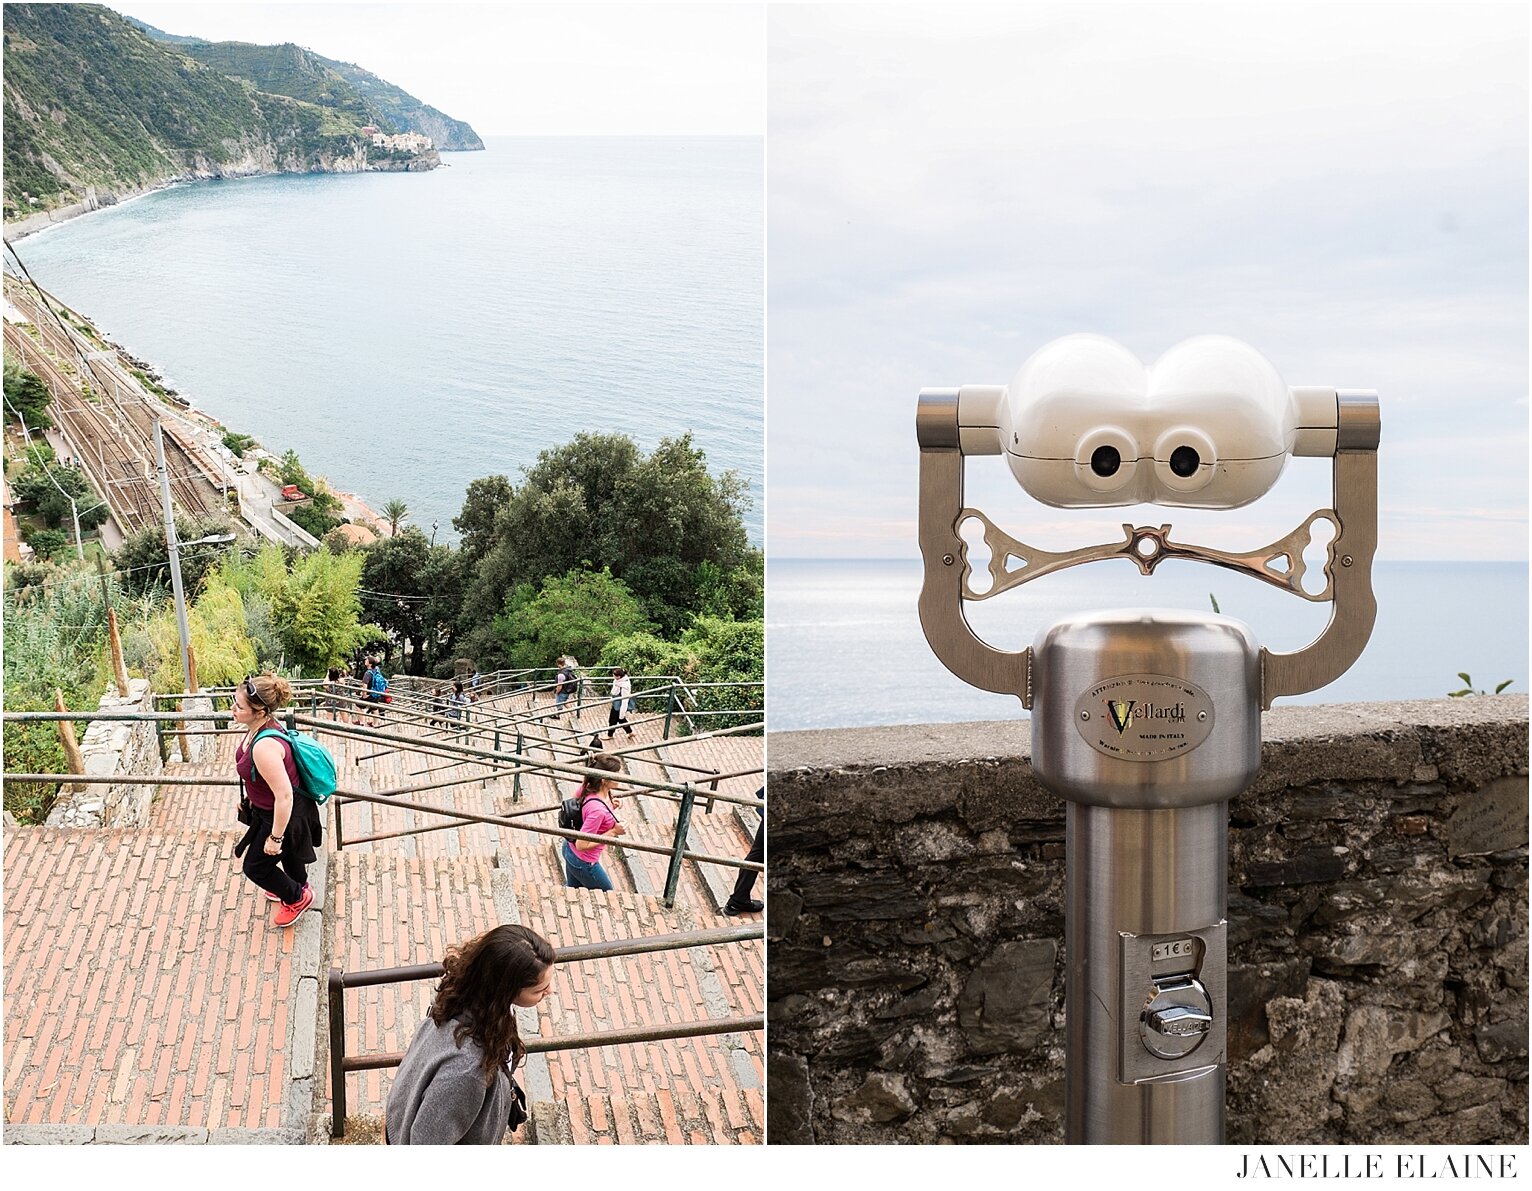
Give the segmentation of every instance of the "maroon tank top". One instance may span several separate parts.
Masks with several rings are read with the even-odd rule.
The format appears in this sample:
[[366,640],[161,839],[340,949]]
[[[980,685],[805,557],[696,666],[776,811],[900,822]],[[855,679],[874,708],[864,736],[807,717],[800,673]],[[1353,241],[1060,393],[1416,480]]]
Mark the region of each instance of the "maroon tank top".
[[[269,810],[274,809],[276,796],[257,768],[250,754],[251,750],[243,744],[236,750],[236,769],[251,804],[256,807]],[[291,743],[279,733],[273,732],[261,738],[278,740],[284,750],[284,765],[291,787],[295,792],[299,789],[300,781]]]

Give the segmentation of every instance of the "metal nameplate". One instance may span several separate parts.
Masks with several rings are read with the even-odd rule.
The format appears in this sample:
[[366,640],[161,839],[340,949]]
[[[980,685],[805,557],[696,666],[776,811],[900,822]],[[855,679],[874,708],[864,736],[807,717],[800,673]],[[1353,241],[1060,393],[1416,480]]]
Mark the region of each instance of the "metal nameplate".
[[1106,679],[1090,687],[1075,703],[1074,722],[1082,738],[1097,752],[1121,760],[1152,762],[1174,758],[1192,751],[1206,740],[1215,725],[1212,699],[1197,685],[1181,678],[1150,674],[1129,674]]

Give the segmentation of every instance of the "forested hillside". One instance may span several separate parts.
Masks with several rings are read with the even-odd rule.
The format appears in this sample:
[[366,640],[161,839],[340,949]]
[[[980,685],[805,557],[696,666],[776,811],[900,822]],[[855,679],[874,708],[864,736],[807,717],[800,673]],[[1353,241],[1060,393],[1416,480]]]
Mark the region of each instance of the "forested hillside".
[[[158,41],[115,12],[94,4],[9,4],[4,7],[4,211],[6,222],[80,203],[104,203],[171,180],[284,172],[351,172],[372,169],[429,168],[436,163],[433,150],[407,162],[394,153],[379,161],[369,160],[370,142],[360,131],[368,123],[389,118],[389,105],[373,94],[365,96],[327,62],[294,46],[226,48],[207,42]],[[373,78],[373,92],[389,86]]]

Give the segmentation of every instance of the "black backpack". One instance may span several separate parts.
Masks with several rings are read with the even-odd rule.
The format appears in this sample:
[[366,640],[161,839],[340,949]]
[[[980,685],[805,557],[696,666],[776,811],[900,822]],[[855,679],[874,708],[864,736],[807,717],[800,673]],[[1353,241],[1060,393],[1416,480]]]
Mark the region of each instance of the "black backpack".
[[[558,826],[563,829],[579,831],[583,829],[583,804],[586,797],[582,790],[581,794],[561,800],[558,816]],[[612,818],[616,818],[614,809]]]

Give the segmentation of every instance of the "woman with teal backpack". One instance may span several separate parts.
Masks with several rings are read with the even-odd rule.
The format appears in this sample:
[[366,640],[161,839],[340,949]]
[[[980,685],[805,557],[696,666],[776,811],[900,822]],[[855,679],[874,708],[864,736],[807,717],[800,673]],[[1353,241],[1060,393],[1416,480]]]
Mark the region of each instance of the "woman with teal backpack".
[[279,903],[273,924],[289,927],[314,901],[307,879],[307,866],[315,860],[322,841],[321,817],[314,797],[297,793],[303,783],[294,745],[277,721],[274,713],[292,697],[287,680],[270,673],[248,677],[234,688],[233,717],[247,732],[236,753],[236,769],[242,784],[241,819],[249,828],[234,850],[237,858],[243,853],[244,876],[264,891],[268,899]]

